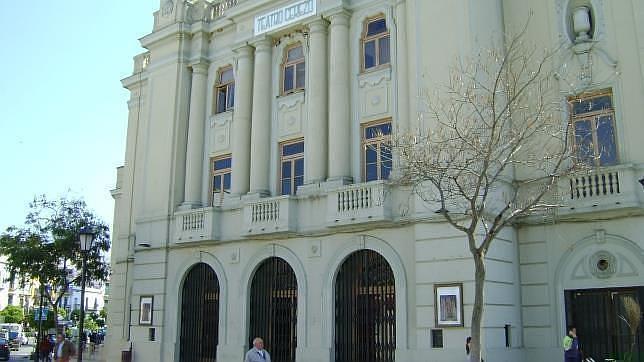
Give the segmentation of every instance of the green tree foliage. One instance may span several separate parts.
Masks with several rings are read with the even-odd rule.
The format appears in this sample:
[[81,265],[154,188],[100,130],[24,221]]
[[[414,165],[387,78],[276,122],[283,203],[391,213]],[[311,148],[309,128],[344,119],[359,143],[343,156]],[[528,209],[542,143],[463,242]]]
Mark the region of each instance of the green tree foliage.
[[99,327],[99,326],[93,314],[91,315],[86,315],[85,321],[84,324],[84,330],[94,332],[98,331]]
[[0,316],[4,317],[4,323],[22,323],[25,317],[22,307],[10,305],[0,312]]
[[[43,325],[42,323],[43,330],[46,330],[51,329],[56,327],[56,323],[55,312],[51,310],[48,311],[47,319],[43,321]],[[29,326],[36,330],[37,331],[38,330],[40,321],[35,320],[34,316],[34,312],[30,312],[32,313],[29,313],[27,318]]]
[[84,200],[63,198],[52,201],[41,195],[30,203],[24,227],[10,227],[0,237],[0,254],[5,256],[7,260],[6,264],[9,272],[23,280],[36,279],[43,285],[52,286],[45,293],[46,302],[56,311],[61,299],[71,284],[79,284],[82,267],[82,257],[79,245],[79,231],[83,228],[90,228],[96,235],[92,250],[88,251],[87,271],[87,281],[105,281],[109,273],[109,266],[104,257],[110,248],[109,231],[108,226],[86,207]]
[[74,322],[78,322],[80,319],[80,309],[74,309],[70,314],[70,320]]

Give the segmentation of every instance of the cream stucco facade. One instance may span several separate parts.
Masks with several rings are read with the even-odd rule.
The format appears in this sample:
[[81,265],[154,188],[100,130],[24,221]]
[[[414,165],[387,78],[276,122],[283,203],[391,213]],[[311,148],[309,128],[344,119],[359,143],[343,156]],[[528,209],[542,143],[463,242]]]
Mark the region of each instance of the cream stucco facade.
[[[448,68],[458,56],[467,56],[499,39],[501,33],[522,27],[532,13],[526,38],[541,47],[563,46],[559,78],[552,83],[560,89],[562,103],[580,88],[612,91],[617,162],[562,181],[561,191],[565,206],[545,220],[504,230],[488,256],[483,345],[486,361],[546,361],[562,359],[560,340],[566,325],[566,291],[644,287],[644,190],[637,180],[644,178],[644,101],[644,3],[636,0],[473,0],[312,0],[308,1],[254,0],[199,1],[161,0],[152,32],[140,39],[147,51],[135,57],[133,74],[122,81],[131,93],[124,167],[120,167],[113,195],[115,200],[108,342],[109,360],[119,360],[121,350],[131,348],[136,361],[181,361],[182,298],[185,278],[193,266],[205,262],[219,280],[216,361],[241,361],[248,346],[252,311],[250,297],[255,270],[266,260],[275,256],[288,263],[297,279],[295,360],[310,362],[336,361],[337,342],[336,289],[338,271],[351,254],[360,250],[373,250],[388,262],[395,285],[395,361],[465,361],[464,342],[469,333],[473,296],[473,267],[464,237],[456,232],[406,188],[370,178],[365,170],[364,126],[387,120],[396,132],[426,127],[422,94],[447,82]],[[463,327],[436,326],[435,285],[463,283]],[[390,61],[365,70],[364,27],[372,19],[385,19]],[[283,142],[304,140],[302,184],[295,194],[283,195]],[[306,69],[303,89],[285,93],[285,55],[292,46],[301,45]],[[213,193],[213,160],[231,156],[230,185],[223,194]],[[587,6],[592,20],[591,41],[577,41],[571,16],[579,6]],[[220,74],[230,66],[234,75],[234,106],[219,112]],[[259,18],[294,4],[302,6],[291,14],[292,22],[281,19],[256,27]],[[140,297],[153,296],[151,324],[140,323]],[[442,348],[432,344],[432,330],[442,330]],[[611,264],[607,270],[594,270],[599,258]]]

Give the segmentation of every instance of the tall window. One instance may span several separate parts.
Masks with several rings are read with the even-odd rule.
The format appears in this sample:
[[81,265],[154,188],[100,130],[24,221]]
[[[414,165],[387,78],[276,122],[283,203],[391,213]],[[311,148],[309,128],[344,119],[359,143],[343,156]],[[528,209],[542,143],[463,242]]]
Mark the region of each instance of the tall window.
[[280,152],[281,170],[280,177],[281,195],[293,195],[297,192],[297,187],[303,185],[304,169],[304,142],[301,140],[282,143],[280,146]]
[[363,33],[362,42],[363,63],[362,64],[363,70],[372,70],[390,63],[390,36],[387,27],[385,17],[372,18],[365,23],[365,28]]
[[616,164],[618,162],[615,132],[615,121],[611,90],[602,91],[602,92],[569,98],[572,130],[574,135],[574,146],[578,160],[590,166],[607,166]]
[[286,58],[283,65],[283,86],[282,93],[286,94],[305,89],[305,60],[302,45],[298,44],[298,45],[288,48],[286,52]]
[[212,180],[212,205],[219,205],[223,199],[224,194],[231,188],[231,156],[226,156],[215,158],[211,161],[212,167],[211,166]]
[[234,81],[233,70],[230,66],[220,70],[216,88],[215,113],[221,113],[233,109],[234,105],[234,90],[235,86]]
[[378,122],[365,125],[362,129],[363,167],[363,180],[368,181],[386,179],[389,177],[392,167],[391,138],[391,121]]

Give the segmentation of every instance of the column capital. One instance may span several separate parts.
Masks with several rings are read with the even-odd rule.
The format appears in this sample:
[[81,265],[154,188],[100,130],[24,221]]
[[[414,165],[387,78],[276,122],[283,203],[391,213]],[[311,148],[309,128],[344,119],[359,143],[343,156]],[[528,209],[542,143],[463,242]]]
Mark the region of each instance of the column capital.
[[200,59],[200,60],[195,61],[190,63],[190,65],[189,65],[192,70],[193,74],[208,74],[209,64],[210,66],[209,62]]
[[237,58],[250,58],[252,57],[254,53],[254,48],[250,45],[245,43],[237,46],[233,48],[234,53],[237,55]]
[[320,17],[306,23],[309,28],[311,34],[322,33],[326,33],[327,31],[328,26],[329,22],[324,19]]
[[255,48],[255,53],[269,51],[271,48],[273,44],[273,40],[270,36],[262,35],[262,36],[255,38],[251,43]]
[[330,21],[330,27],[337,26],[349,26],[351,16],[351,12],[346,9],[342,8],[337,8],[332,10],[325,14]]

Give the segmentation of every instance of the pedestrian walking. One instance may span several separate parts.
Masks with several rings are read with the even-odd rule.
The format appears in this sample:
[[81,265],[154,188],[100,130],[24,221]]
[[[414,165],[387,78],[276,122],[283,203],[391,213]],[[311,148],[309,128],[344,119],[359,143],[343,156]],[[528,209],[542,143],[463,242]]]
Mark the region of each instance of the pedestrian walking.
[[262,338],[257,337],[253,341],[253,347],[246,354],[244,362],[271,362],[270,354],[264,349],[264,344]]
[[61,334],[56,335],[56,343],[54,347],[54,362],[69,362],[76,352],[74,345]]

